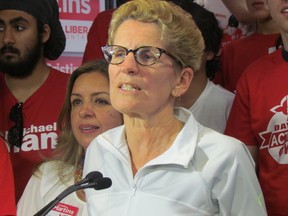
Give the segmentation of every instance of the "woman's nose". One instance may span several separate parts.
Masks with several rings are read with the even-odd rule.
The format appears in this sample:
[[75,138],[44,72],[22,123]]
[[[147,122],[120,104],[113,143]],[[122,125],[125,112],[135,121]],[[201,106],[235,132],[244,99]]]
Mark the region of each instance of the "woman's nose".
[[128,53],[125,57],[124,62],[120,65],[125,69],[124,71],[129,74],[134,74],[138,73],[138,64],[136,60],[133,52]]
[[83,103],[83,104],[80,110],[80,113],[79,113],[81,117],[91,117],[95,116],[95,114],[92,104],[88,103]]

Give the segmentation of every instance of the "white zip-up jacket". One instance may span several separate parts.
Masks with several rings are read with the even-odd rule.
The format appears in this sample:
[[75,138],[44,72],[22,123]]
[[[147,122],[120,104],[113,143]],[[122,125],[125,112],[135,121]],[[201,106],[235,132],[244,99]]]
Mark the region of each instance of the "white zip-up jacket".
[[211,129],[202,126],[196,121],[190,111],[179,107],[174,113],[185,125],[170,148],[161,155],[146,164],[133,177],[129,152],[125,137],[125,126],[121,126],[106,132],[94,139],[87,149],[84,170],[84,176],[91,171],[100,171],[105,176],[111,178],[113,184],[110,188],[102,190],[86,190],[88,209],[88,214],[92,216],[197,216],[215,215],[236,216],[258,216],[267,215],[262,194],[255,172],[253,160],[244,145],[236,139],[221,134]]

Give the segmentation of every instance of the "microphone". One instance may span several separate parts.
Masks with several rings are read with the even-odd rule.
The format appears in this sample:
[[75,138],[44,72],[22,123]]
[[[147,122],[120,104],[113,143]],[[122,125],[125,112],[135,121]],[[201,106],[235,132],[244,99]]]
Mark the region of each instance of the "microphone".
[[96,171],[91,171],[93,172],[88,173],[85,178],[71,186],[68,187],[53,200],[36,213],[34,216],[44,216],[59,202],[64,198],[73,192],[78,190],[80,189],[93,188],[96,190],[100,190],[105,189],[111,187],[112,183],[111,179],[107,177],[103,177],[103,176],[100,172]]
[[95,179],[91,182],[85,185],[83,185],[82,184],[81,189],[90,188],[94,188],[96,190],[100,190],[105,189],[111,187],[112,183],[111,179],[107,177],[103,177],[99,179]]
[[99,179],[103,177],[102,173],[101,173],[97,171],[93,171],[89,173],[88,173],[85,178],[76,183],[75,182],[75,186],[81,185],[86,183],[91,182],[96,179]]
[[94,189],[96,190],[100,190],[108,188],[112,186],[112,181],[111,179],[107,177],[104,177],[95,182],[95,184]]

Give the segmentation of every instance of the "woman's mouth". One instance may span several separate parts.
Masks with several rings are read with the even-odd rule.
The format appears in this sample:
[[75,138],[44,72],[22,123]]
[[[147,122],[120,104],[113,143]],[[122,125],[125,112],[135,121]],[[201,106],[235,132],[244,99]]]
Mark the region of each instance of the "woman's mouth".
[[95,125],[82,125],[81,127],[80,125],[80,130],[86,133],[89,133],[94,132],[99,129],[99,127]]
[[141,89],[137,87],[130,84],[122,84],[121,86],[120,84],[120,89],[124,91],[138,91]]

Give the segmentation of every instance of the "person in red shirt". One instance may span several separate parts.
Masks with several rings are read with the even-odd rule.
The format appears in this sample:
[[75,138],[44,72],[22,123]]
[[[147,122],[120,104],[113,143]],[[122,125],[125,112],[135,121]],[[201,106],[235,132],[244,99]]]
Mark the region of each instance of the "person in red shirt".
[[264,0],[246,0],[247,5],[250,12],[255,17],[257,24],[257,30],[253,33],[245,38],[234,41],[223,47],[221,61],[222,61],[220,70],[217,74],[214,82],[221,85],[228,90],[235,93],[236,85],[242,73],[247,66],[258,58],[273,52],[276,50],[276,42],[279,35],[279,29],[277,25],[273,19],[272,19]]
[[87,42],[83,56],[82,63],[85,63],[94,59],[104,59],[104,57],[101,48],[103,46],[106,44],[108,36],[108,30],[111,18],[113,13],[115,9],[108,9],[110,10],[106,10],[99,13],[94,20],[90,29],[87,36]]
[[[89,62],[89,61],[97,59],[104,59],[103,53],[102,52],[101,47],[105,46],[107,42],[109,25],[112,17],[112,15],[115,10],[116,9],[108,9],[97,14],[91,26],[87,36],[87,43],[84,52],[82,62],[83,63]],[[118,6],[119,6],[129,0],[120,0],[122,1],[118,1]]]
[[70,75],[61,72],[51,68],[46,63],[46,59],[55,60],[61,55],[65,48],[66,39],[59,18],[59,8],[56,0],[0,0],[0,108],[0,131],[8,141],[11,161],[13,167],[15,183],[16,201],[19,199],[23,191],[37,164],[41,162],[44,157],[49,157],[56,145],[56,141],[58,132],[57,127],[57,120],[65,97],[66,87]]
[[272,18],[279,27],[284,47],[271,54],[260,58],[246,68],[238,82],[236,89],[236,94],[227,123],[225,133],[238,139],[245,143],[254,159],[257,166],[258,177],[263,193],[267,210],[269,216],[288,216],[288,210],[287,206],[288,200],[288,144],[288,87],[287,83],[288,77],[288,26],[286,9],[288,5],[286,1],[278,0],[266,0]]
[[13,216],[16,215],[15,195],[14,190],[14,183],[13,172],[11,163],[6,143],[2,136],[0,136],[0,201],[1,205],[0,210],[0,215],[5,215],[5,216],[9,215]]
[[244,24],[248,25],[252,25],[255,20],[255,17],[252,16],[254,15],[250,13],[247,6],[246,1],[247,0],[221,0],[223,3],[227,8],[235,17],[237,20],[238,21]]

